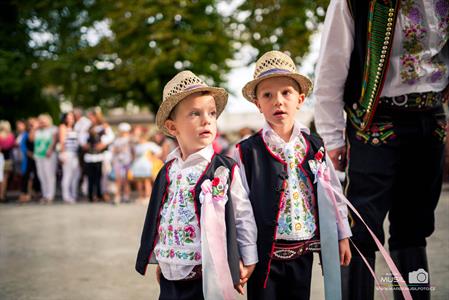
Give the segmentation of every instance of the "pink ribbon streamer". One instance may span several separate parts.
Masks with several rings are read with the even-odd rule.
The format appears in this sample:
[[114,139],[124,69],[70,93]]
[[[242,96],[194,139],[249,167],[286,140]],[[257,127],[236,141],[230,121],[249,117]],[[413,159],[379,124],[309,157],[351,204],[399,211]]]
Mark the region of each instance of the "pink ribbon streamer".
[[[325,188],[331,199],[336,210],[337,216],[337,221],[341,227],[343,223],[339,212],[337,206],[335,195],[338,195],[347,205],[352,211],[356,215],[357,215],[362,222],[365,226],[375,242],[378,248],[385,260],[389,268],[396,280],[399,285],[405,300],[412,300],[412,298],[408,287],[405,283],[405,281],[391,258],[386,250],[376,236],[369,227],[364,220],[360,214],[351,203],[347,200],[345,196],[335,189],[334,189],[330,183],[330,177],[328,169],[323,170],[324,167],[322,163],[317,173],[318,180],[322,181],[322,186]],[[373,275],[374,278],[384,299],[385,297],[375,273],[369,265],[362,253],[355,247],[360,254],[363,260]]]
[[[218,294],[215,293],[221,294],[223,300],[231,300],[235,299],[235,293],[231,274],[228,263],[227,256],[226,228],[225,221],[225,205],[226,201],[223,199],[215,200],[212,196],[212,184],[210,180],[205,180],[201,186],[204,196],[202,206],[201,223],[201,230],[205,233],[207,242],[206,249],[210,253],[203,253],[203,261],[209,257],[206,257],[210,254],[210,262],[206,261],[206,267],[208,263],[212,264],[212,268],[203,268],[203,282],[211,275],[215,275],[217,279],[216,283],[221,291],[212,291],[210,300]],[[210,288],[214,289],[215,284],[208,285],[206,290]],[[215,274],[209,274],[207,273],[214,270]],[[204,291],[206,300],[208,291]]]

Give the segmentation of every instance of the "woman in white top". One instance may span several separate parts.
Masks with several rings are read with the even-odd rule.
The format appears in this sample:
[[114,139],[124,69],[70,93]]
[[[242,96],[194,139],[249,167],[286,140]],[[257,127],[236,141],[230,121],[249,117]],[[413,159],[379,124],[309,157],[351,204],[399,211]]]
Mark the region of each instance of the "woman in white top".
[[59,156],[62,166],[63,175],[62,180],[62,193],[63,201],[67,203],[75,203],[78,195],[78,184],[80,173],[80,169],[78,155],[79,145],[78,134],[74,129],[74,124],[75,120],[72,112],[68,112],[63,115],[62,122],[59,127],[60,156]]

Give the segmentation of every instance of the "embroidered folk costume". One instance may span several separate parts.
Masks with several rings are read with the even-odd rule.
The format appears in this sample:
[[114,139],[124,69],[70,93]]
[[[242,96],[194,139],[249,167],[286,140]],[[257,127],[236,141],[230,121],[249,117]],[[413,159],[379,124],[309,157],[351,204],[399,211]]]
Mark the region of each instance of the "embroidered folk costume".
[[[389,250],[403,277],[408,279],[408,274],[421,268],[428,272],[426,249],[426,240],[434,231],[434,213],[441,191],[443,164],[443,154],[446,132],[446,119],[441,102],[448,100],[449,54],[449,3],[444,0],[427,1],[411,0],[379,1],[332,0],[329,6],[324,26],[320,54],[316,71],[315,94],[316,98],[315,115],[317,129],[323,139],[328,151],[336,151],[343,155],[340,168],[346,167],[347,177],[345,191],[348,198],[380,240],[384,242],[383,222],[388,212],[390,224]],[[349,299],[373,299],[374,284],[370,272],[357,252],[353,251],[354,255],[351,265],[343,274],[344,292]],[[354,218],[353,235],[352,239],[373,267],[377,248],[361,220]],[[430,283],[427,281],[412,293],[413,299],[428,299]],[[394,291],[396,299],[400,298],[398,291]],[[343,164],[347,155],[347,166]]]
[[[147,213],[136,263],[136,270],[144,276],[149,263],[158,263],[162,272],[160,299],[235,299],[234,285],[240,282],[239,260],[245,265],[255,264],[257,260],[256,238],[257,232],[250,203],[241,181],[238,168],[233,160],[215,153],[211,143],[184,158],[181,146],[168,156],[167,162],[157,176]],[[156,117],[158,125],[167,134],[171,134],[163,125],[177,104],[190,95],[205,92],[213,96],[217,109],[217,116],[223,111],[228,96],[223,89],[209,87],[190,71],[184,71],[175,76],[164,88],[164,99]]]

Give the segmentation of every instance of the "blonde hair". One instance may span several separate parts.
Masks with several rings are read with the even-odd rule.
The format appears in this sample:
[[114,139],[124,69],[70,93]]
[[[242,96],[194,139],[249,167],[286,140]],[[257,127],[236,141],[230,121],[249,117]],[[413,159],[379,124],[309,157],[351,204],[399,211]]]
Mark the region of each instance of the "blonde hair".
[[48,124],[48,126],[52,126],[53,124],[53,120],[51,116],[49,114],[45,113],[44,114],[40,114],[38,117],[39,120],[45,120]]
[[0,137],[5,137],[11,133],[11,126],[9,121],[5,120],[0,120]]

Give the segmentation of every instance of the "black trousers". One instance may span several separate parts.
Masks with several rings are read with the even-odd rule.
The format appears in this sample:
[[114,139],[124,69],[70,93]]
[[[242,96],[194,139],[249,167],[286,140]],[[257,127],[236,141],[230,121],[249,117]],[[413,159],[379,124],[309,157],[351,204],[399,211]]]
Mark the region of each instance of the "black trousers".
[[266,287],[265,289],[261,286],[256,286],[250,278],[247,285],[248,300],[282,300],[286,299],[305,300],[310,299],[310,293],[313,258],[313,253],[308,253],[293,260],[287,261],[272,260],[270,271]]
[[[390,229],[389,250],[426,246],[426,238],[433,234],[435,221],[434,212],[440,195],[442,182],[443,160],[446,121],[443,109],[440,107],[432,111],[424,112],[377,112],[372,126],[365,132],[356,131],[349,123],[347,131],[348,150],[349,156],[346,189],[347,197],[360,213],[379,239],[384,242],[383,222],[389,212]],[[359,248],[368,256],[373,257],[377,247],[361,222],[354,216],[355,225],[352,229],[353,235],[352,239]],[[358,255],[354,250],[352,255]]]
[[22,177],[21,182],[21,192],[25,194],[29,193],[28,192],[28,185],[30,177],[31,175],[32,177],[32,185],[33,191],[38,192],[40,192],[40,183],[37,174],[36,165],[34,159],[32,159],[28,158],[25,172]]
[[102,174],[102,162],[93,162],[95,163],[88,162],[90,163],[86,163],[86,170],[88,178],[88,196],[90,201],[93,201],[93,196],[95,191],[97,197],[101,199],[103,195],[102,192],[101,184]]
[[202,300],[204,299],[203,295],[202,280],[201,278],[195,280],[179,281],[173,281],[165,279],[163,275],[161,275],[160,288],[160,293],[159,300]]

